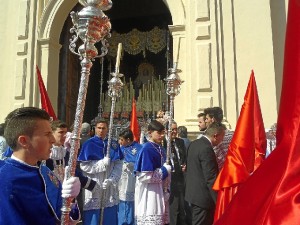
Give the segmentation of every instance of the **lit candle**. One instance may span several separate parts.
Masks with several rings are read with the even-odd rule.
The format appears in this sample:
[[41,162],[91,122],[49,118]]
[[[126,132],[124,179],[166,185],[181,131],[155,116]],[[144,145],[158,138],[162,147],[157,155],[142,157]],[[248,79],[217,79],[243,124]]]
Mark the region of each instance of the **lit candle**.
[[118,45],[117,56],[115,69],[116,71],[114,72],[119,73],[120,58],[121,57],[122,43],[119,43]]

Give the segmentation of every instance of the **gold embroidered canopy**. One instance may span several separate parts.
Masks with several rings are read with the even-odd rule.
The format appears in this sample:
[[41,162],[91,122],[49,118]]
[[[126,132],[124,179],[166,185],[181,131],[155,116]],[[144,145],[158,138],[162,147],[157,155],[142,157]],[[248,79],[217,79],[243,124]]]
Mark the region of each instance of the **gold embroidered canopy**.
[[161,51],[166,47],[167,41],[167,31],[163,29],[159,29],[158,27],[154,27],[152,30],[144,32],[134,29],[127,33],[121,34],[116,32],[112,32],[111,38],[108,40],[110,48],[109,47],[108,55],[112,57],[116,57],[117,51],[117,47],[118,43],[122,43],[124,51],[132,55],[136,55],[142,52],[144,57],[146,57],[146,50],[156,54]]

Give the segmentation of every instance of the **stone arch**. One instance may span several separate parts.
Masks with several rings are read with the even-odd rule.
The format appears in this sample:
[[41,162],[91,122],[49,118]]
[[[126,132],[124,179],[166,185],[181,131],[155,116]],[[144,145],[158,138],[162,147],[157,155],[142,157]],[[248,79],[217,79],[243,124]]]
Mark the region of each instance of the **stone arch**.
[[71,0],[67,1],[61,0],[50,0],[45,7],[39,24],[38,34],[38,38],[41,39],[50,39],[54,42],[59,42],[59,37],[65,20],[69,14],[71,10],[78,2],[77,0]]
[[62,29],[65,21],[71,10],[79,1],[73,0],[68,1],[60,0],[50,0],[45,6],[38,26],[37,49],[37,65],[39,65],[43,76],[44,82],[46,87],[54,109],[57,109],[57,99],[59,64],[59,55],[61,47],[59,40]]
[[183,3],[182,2],[182,1],[167,0],[163,0],[164,4],[165,3],[169,10],[171,14],[173,22],[173,25],[181,25],[185,24],[185,17],[186,17]]

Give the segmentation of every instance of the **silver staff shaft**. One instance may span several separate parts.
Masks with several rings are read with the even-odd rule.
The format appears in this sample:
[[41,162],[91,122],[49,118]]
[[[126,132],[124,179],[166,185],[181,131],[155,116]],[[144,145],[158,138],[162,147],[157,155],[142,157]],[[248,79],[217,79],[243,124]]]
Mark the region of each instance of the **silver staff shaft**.
[[[79,91],[78,96],[76,111],[74,125],[74,129],[72,135],[71,148],[70,152],[69,165],[68,169],[66,173],[66,179],[67,179],[75,174],[77,160],[77,155],[80,144],[80,138],[83,115],[88,84],[90,72],[90,68],[92,67],[92,63],[90,59],[84,58],[81,62],[82,67],[81,74],[81,79]],[[64,198],[63,201],[63,205],[61,211],[62,211],[61,224],[65,225],[69,224],[69,213],[71,210],[70,206],[71,204],[72,198]]]
[[[116,97],[112,97],[112,100],[111,111],[109,124],[108,141],[107,148],[106,157],[110,158],[110,151],[111,143],[113,128],[113,119],[115,107]],[[100,223],[100,225],[102,225],[103,224],[104,214],[105,203],[106,193],[105,189],[103,189],[101,199],[102,197],[101,206]],[[108,171],[105,171],[104,174],[104,179],[107,179],[108,177]],[[109,170],[110,166],[109,164],[106,169],[107,170]]]
[[167,146],[166,163],[169,164],[170,164],[171,147],[171,143],[172,127],[173,118],[174,104],[174,96],[172,95],[170,95],[170,100],[169,113],[168,122],[169,126],[168,127],[168,131]]
[[100,96],[99,94],[100,99],[98,109],[98,118],[101,118],[102,117],[103,107],[102,109],[102,104],[103,88],[103,80],[104,64],[104,57],[102,57],[100,61],[101,63],[100,81]]
[[[110,158],[110,151],[112,139],[113,125],[113,120],[115,108],[116,99],[121,96],[123,84],[120,78],[124,75],[119,73],[119,63],[118,61],[115,72],[116,73],[112,73],[112,79],[107,83],[109,84],[108,89],[108,94],[112,99],[112,103],[111,108],[109,125],[108,142],[107,148],[106,157]],[[103,223],[104,216],[104,212],[106,196],[106,191],[104,188],[102,191],[102,197],[101,195],[102,200],[100,219],[100,225],[104,224]],[[104,177],[106,180],[109,175],[108,173],[110,168],[110,165],[108,165],[104,174]],[[118,54],[118,60],[120,60],[119,58],[120,53],[119,52]],[[119,50],[121,47],[118,50],[118,52],[122,51],[120,50]]]
[[[109,0],[81,0],[78,2],[84,6],[84,7],[79,13],[71,12],[71,15],[73,26],[70,31],[75,34],[72,37],[69,47],[70,51],[80,57],[81,61],[81,79],[78,96],[75,116],[74,127],[71,140],[71,145],[69,162],[69,166],[66,172],[66,180],[75,174],[78,150],[80,145],[80,138],[83,116],[87,91],[90,72],[92,65],[92,60],[97,57],[103,57],[107,52],[107,44],[105,37],[109,34],[111,27],[110,21],[109,20],[102,10],[106,10],[110,8],[113,3]],[[61,219],[61,225],[70,225],[70,220],[69,215],[72,198],[63,198],[62,214]],[[99,56],[98,51],[94,44],[100,40],[102,44],[101,53]],[[83,44],[76,50],[76,43],[79,38],[82,40]]]

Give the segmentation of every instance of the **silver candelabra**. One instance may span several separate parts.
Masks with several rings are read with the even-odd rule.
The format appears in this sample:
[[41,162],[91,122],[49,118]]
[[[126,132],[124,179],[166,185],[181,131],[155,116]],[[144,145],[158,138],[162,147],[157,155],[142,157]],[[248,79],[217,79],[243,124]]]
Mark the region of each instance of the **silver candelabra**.
[[[73,131],[71,141],[71,146],[68,170],[66,172],[66,179],[67,179],[75,174],[77,155],[80,144],[80,137],[87,90],[90,72],[94,58],[106,56],[108,49],[107,50],[108,45],[106,39],[104,39],[110,35],[111,24],[107,16],[102,12],[111,8],[112,4],[111,0],[79,0],[79,3],[85,7],[79,12],[71,12],[71,15],[73,26],[70,31],[71,33],[75,33],[72,37],[69,48],[71,52],[79,56],[81,61],[81,78],[79,90]],[[63,225],[69,225],[69,214],[71,210],[70,206],[71,204],[72,198],[64,198],[63,201],[61,223]],[[100,54],[98,56],[98,51],[94,44],[101,41],[102,45]],[[76,43],[79,38],[83,42],[76,51]]]
[[[112,77],[110,81],[108,81],[108,94],[112,99],[112,100],[109,125],[108,140],[106,156],[108,158],[110,158],[110,151],[111,143],[113,128],[113,120],[115,107],[116,99],[119,97],[121,97],[122,93],[123,84],[120,78],[121,76],[122,78],[123,74],[119,73],[119,68],[120,60],[122,45],[120,42],[118,45],[118,49],[116,62],[115,71],[114,73],[111,73]],[[102,201],[100,219],[100,225],[104,224],[103,223],[105,203],[105,196],[106,192],[103,188],[102,193]],[[106,179],[108,175],[107,170],[109,171],[107,168],[104,175],[105,179]],[[109,168],[109,165],[106,167]]]
[[180,86],[183,82],[178,75],[181,71],[180,69],[177,69],[177,62],[173,63],[173,68],[168,68],[169,75],[168,77],[163,80],[165,80],[167,85],[166,92],[169,97],[170,102],[169,105],[169,112],[168,121],[169,125],[168,128],[167,149],[166,164],[170,164],[171,144],[171,137],[172,127],[171,129],[172,122],[174,118],[173,112],[174,110],[174,98],[179,94],[181,89]]

